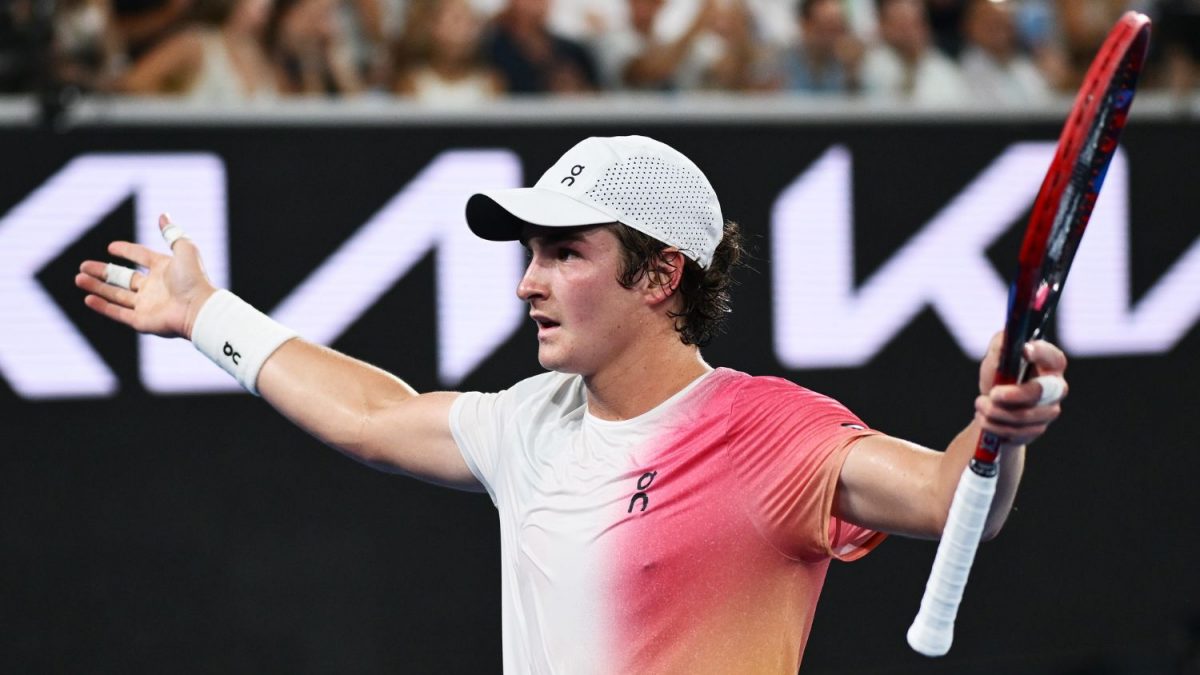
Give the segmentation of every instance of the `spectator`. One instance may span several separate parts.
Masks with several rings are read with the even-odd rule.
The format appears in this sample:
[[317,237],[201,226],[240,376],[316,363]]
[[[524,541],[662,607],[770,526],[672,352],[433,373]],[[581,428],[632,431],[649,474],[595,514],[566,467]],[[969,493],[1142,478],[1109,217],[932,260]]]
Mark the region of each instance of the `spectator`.
[[467,106],[484,102],[503,93],[504,85],[499,73],[483,62],[481,55],[482,22],[466,0],[414,0],[407,24],[405,58],[407,65],[399,74],[394,90],[419,101],[441,105],[458,105]]
[[1071,68],[1060,36],[1060,32],[1052,0],[1017,0],[1012,11],[1018,42],[1023,50],[1029,55],[1051,89],[1066,91],[1071,88]]
[[593,42],[627,21],[627,12],[625,4],[620,0],[552,0],[546,22],[551,32],[566,38],[586,44]]
[[[798,27],[796,19],[798,15],[798,8],[802,0],[787,1],[773,0],[742,0],[750,13],[755,30],[756,42],[771,51],[792,46],[798,37]],[[843,7],[843,16],[847,12],[844,0],[839,0]],[[850,21],[846,19],[848,27]]]
[[956,64],[933,46],[924,6],[917,0],[881,0],[878,4],[879,32],[882,43],[869,50],[864,60],[862,76],[864,90],[871,94],[902,98],[923,105],[952,105],[961,103],[969,99],[969,90]]
[[1186,95],[1200,85],[1200,0],[1161,0],[1156,8],[1158,17],[1157,38],[1164,57],[1165,83],[1169,90],[1179,96]]
[[173,33],[187,26],[189,17],[193,10],[197,0],[112,0],[113,18],[121,44],[127,49],[126,56],[130,61],[137,61]]
[[712,32],[719,41],[720,56],[706,72],[706,86],[731,91],[757,88],[758,84],[752,74],[754,67],[763,60],[755,45],[756,31],[752,14],[744,0],[723,0],[717,3],[717,8],[712,20]]
[[546,22],[550,0],[509,0],[507,5],[494,20],[485,41],[484,51],[492,65],[500,72],[510,92],[516,94],[559,93],[576,93],[594,91],[598,84],[597,71],[592,57],[580,44],[551,33]]
[[167,40],[136,63],[119,85],[123,91],[137,94],[180,95],[196,101],[209,102],[240,101],[276,95],[278,89],[275,74],[262,43],[262,33],[267,21],[271,0],[198,0],[196,7],[196,24]]
[[1025,50],[1034,51],[1041,47],[1059,42],[1057,21],[1053,4],[1053,0],[1015,0],[1013,10],[1014,20],[1019,41]]
[[1072,91],[1078,87],[1097,51],[1113,25],[1127,8],[1130,0],[1057,0],[1057,17],[1068,62],[1068,73],[1063,84],[1064,88]]
[[391,55],[391,43],[400,36],[398,15],[402,14],[407,0],[347,0],[339,4],[338,25],[350,52],[350,57],[357,71],[364,74],[366,85],[374,89],[386,89],[395,73]]
[[957,59],[963,47],[963,37],[961,29],[967,6],[971,0],[924,0],[933,42],[940,51],[953,59]]
[[717,6],[715,0],[703,0],[693,18],[680,35],[668,41],[658,35],[660,15],[667,0],[627,0],[628,20],[626,24],[602,35],[597,44],[605,84],[612,89],[655,91],[669,91],[700,88],[707,79],[707,73],[720,57],[720,45],[710,31],[716,20]]
[[54,56],[56,77],[61,84],[73,86],[82,91],[104,90],[110,88],[124,65],[124,51],[113,23],[109,0],[60,0],[56,8],[54,27]]
[[878,33],[878,0],[841,0],[842,7],[846,13],[851,32],[860,39],[867,40],[874,39]]
[[40,43],[40,39],[34,7],[34,0],[10,0],[0,5],[0,93],[26,93],[34,91],[38,85],[37,55]]
[[1044,102],[1050,99],[1050,88],[1034,63],[1019,50],[1011,2],[988,0],[970,0],[964,17],[963,34],[966,45],[961,56],[962,71],[973,94],[973,99],[982,103],[1010,106]]
[[282,92],[288,94],[313,95],[343,95],[359,93],[364,87],[357,70],[352,53],[337,24],[335,14],[338,0],[277,0],[268,31],[267,43],[271,50]]
[[859,69],[865,49],[861,41],[851,33],[842,2],[838,0],[802,0],[798,6],[799,44],[785,55],[781,85],[789,91],[824,94],[853,92],[859,89]]

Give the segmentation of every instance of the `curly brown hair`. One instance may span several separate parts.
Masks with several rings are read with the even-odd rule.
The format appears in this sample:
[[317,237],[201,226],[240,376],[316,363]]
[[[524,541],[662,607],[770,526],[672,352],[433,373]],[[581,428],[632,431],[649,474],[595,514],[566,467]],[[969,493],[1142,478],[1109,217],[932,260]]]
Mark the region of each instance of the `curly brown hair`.
[[[682,277],[678,289],[683,302],[679,311],[669,313],[675,320],[675,327],[683,344],[705,346],[721,331],[724,320],[731,311],[731,289],[734,284],[733,271],[742,265],[745,251],[739,225],[733,221],[725,220],[722,241],[718,244],[708,269],[702,268],[692,258],[686,258]],[[617,280],[624,288],[630,288],[653,271],[655,265],[661,260],[660,254],[669,245],[620,223],[616,223],[608,226],[622,244],[623,270]]]

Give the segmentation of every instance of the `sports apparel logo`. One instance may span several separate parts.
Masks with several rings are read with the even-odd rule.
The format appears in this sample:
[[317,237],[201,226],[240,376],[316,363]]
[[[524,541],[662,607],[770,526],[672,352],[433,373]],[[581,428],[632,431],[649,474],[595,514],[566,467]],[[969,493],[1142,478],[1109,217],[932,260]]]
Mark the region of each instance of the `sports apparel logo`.
[[647,491],[650,487],[657,474],[654,470],[643,474],[637,481],[637,492],[631,497],[627,511],[627,513],[632,513],[635,505],[640,503],[641,508],[639,512],[645,512],[649,505],[649,499]]
[[577,164],[572,167],[570,171],[570,175],[563,178],[560,182],[561,184],[565,184],[569,186],[573,186],[575,182],[575,177],[578,177],[586,167]]

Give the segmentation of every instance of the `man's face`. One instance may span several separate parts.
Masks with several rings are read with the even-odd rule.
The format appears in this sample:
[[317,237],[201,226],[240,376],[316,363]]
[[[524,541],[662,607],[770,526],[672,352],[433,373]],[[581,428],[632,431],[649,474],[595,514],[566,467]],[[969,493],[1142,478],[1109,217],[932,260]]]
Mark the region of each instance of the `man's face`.
[[615,234],[603,225],[583,228],[528,228],[522,238],[530,252],[530,261],[517,290],[518,296],[530,305],[530,315],[538,324],[538,357],[542,367],[552,370],[589,376],[618,356],[633,341],[637,325],[649,316],[639,286],[626,290],[617,280],[623,268],[621,245]]

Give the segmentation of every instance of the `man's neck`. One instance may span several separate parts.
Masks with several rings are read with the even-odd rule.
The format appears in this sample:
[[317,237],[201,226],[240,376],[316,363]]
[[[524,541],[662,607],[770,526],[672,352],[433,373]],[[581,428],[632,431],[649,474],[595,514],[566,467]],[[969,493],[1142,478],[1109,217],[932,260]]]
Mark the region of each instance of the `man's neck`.
[[698,347],[682,344],[674,334],[674,345],[662,350],[640,349],[635,357],[612,364],[601,371],[584,378],[587,391],[589,412],[594,416],[606,420],[620,420],[631,419],[651,410],[712,369],[702,358]]

